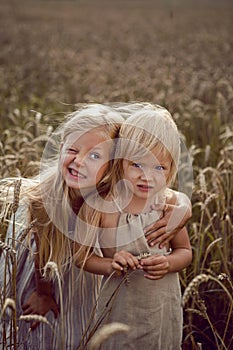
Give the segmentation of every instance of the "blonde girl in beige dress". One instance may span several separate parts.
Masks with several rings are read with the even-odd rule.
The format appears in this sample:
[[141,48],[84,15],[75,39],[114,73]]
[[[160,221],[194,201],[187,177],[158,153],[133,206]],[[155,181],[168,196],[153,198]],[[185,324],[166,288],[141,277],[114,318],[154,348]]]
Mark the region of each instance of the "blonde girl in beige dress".
[[[150,247],[142,228],[161,217],[162,210],[153,210],[156,204],[165,205],[167,201],[173,202],[173,192],[168,188],[174,181],[178,167],[180,152],[180,140],[177,128],[169,112],[165,109],[159,106],[148,105],[148,107],[137,110],[122,124],[116,149],[115,158],[112,170],[111,188],[104,201],[100,201],[97,211],[90,207],[86,207],[86,214],[93,212],[85,233],[93,232],[95,225],[99,224],[98,237],[98,243],[102,251],[103,257],[91,253],[84,262],[84,268],[91,272],[104,275],[102,286],[98,302],[96,317],[98,327],[110,322],[120,322],[128,325],[130,329],[127,334],[117,333],[102,344],[101,349],[110,350],[141,349],[154,350],[180,350],[182,339],[182,317],[181,296],[178,272],[191,263],[192,255],[188,234],[185,228],[181,229],[174,237],[169,244],[161,249],[158,245]],[[92,199],[95,204],[99,199],[94,195]]]

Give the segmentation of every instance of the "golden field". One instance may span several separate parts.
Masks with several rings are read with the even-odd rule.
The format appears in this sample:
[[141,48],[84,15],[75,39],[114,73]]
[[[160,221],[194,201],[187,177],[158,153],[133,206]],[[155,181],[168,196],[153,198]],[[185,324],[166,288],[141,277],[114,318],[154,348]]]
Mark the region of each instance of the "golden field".
[[[232,203],[233,191],[233,29],[233,4],[229,1],[140,0],[78,1],[21,1],[11,0],[0,2],[1,44],[0,57],[0,177],[21,176],[28,177],[37,173],[41,155],[48,136],[67,112],[73,110],[75,104],[81,102],[148,101],[165,106],[173,115],[183,135],[193,163],[194,184],[192,192],[193,216],[188,225],[194,255],[192,265],[180,274],[184,301],[184,334],[183,349],[224,350],[233,348],[233,319],[232,315],[233,211]],[[2,221],[1,240],[4,239],[5,225]]]

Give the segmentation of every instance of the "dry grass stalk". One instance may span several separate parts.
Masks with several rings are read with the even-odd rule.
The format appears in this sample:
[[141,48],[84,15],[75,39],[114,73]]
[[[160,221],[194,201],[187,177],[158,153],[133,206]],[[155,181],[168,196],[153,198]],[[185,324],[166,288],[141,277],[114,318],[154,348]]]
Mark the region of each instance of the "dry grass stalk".
[[45,266],[43,275],[46,279],[53,280],[57,279],[58,287],[59,291],[60,307],[60,315],[61,323],[60,321],[61,327],[61,349],[65,348],[64,347],[65,340],[64,321],[64,315],[63,298],[62,291],[61,278],[59,272],[58,267],[56,263],[52,261],[48,261]]
[[37,223],[37,219],[34,219],[29,225],[26,229],[23,230],[20,236],[19,243],[22,243],[24,241],[31,229],[35,227]]
[[10,254],[12,256],[16,254],[16,251],[9,245],[4,242],[0,241],[0,250],[8,252],[8,254]]
[[223,240],[222,237],[220,237],[218,238],[209,244],[209,245],[205,251],[205,254],[202,262],[202,266],[201,270],[203,270],[205,265],[206,260],[209,253],[214,246]]
[[6,298],[4,304],[0,315],[0,319],[2,319],[2,317],[4,314],[6,309],[9,308],[12,310],[16,310],[16,305],[14,300],[10,298]]
[[[19,200],[21,184],[21,179],[15,182],[14,187],[14,194],[12,210],[13,212],[12,236],[12,249],[15,250],[16,246],[16,233],[15,229],[16,223],[16,212],[18,208],[19,204]],[[13,255],[12,260],[12,294],[15,301],[17,299],[16,284],[17,264],[16,255]],[[13,341],[14,350],[18,349],[17,348],[17,314],[16,310],[17,309],[13,310],[13,337],[14,343]]]
[[189,283],[185,290],[182,298],[182,302],[183,306],[185,306],[190,298],[192,297],[193,293],[197,291],[200,284],[201,283],[206,282],[209,280],[209,276],[205,274],[201,274],[197,276]]
[[[110,297],[109,298],[95,323],[92,328],[90,331],[90,329],[91,323],[98,303],[98,299],[97,299],[95,307],[93,308],[92,315],[91,315],[89,323],[87,325],[79,346],[77,350],[85,350],[88,344],[91,340],[94,335],[97,331],[103,321],[106,317],[110,311],[113,303],[122,285],[128,282],[129,274],[133,272],[134,271],[127,271],[122,278]],[[113,272],[108,278],[105,282],[105,284],[101,287],[103,288],[109,282],[111,278],[115,278],[115,272]],[[99,298],[100,296],[101,298],[101,292],[100,294]]]
[[99,349],[99,346],[106,340],[113,335],[117,333],[126,332],[126,333],[129,332],[130,328],[129,326],[121,323],[115,322],[113,323],[112,323],[105,325],[98,330],[94,335],[90,342],[90,350],[95,350]]
[[233,298],[231,294],[222,282],[217,278],[211,275],[201,274],[197,276],[189,283],[189,284],[185,290],[182,299],[182,303],[184,307],[193,294],[193,293],[198,291],[198,288],[200,284],[204,282],[208,282],[210,280],[217,282],[222,288],[225,291],[229,298],[231,304],[233,304]]
[[21,315],[19,318],[19,320],[22,320],[28,322],[35,321],[47,324],[52,330],[52,326],[51,324],[47,319],[46,317],[39,315],[35,314],[31,314],[29,315]]
[[20,191],[22,180],[20,179],[15,182],[14,189],[14,196],[12,208],[13,213],[15,214],[17,210],[19,205],[19,201]]

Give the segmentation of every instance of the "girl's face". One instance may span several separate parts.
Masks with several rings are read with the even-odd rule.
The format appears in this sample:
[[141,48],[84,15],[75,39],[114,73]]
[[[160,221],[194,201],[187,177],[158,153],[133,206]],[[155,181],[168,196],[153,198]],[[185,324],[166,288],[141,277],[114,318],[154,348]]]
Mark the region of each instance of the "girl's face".
[[169,177],[172,161],[172,159],[166,151],[166,156],[157,150],[153,148],[151,152],[150,152],[139,161],[135,161],[123,160],[123,165],[124,179],[128,180],[129,189],[132,194],[132,200],[147,200],[153,198],[160,190],[166,186],[168,177]]
[[89,190],[97,184],[101,180],[108,165],[111,146],[111,140],[107,140],[101,133],[101,129],[93,131],[87,132],[78,137],[75,133],[71,134],[67,137],[65,142],[62,146],[60,160],[62,176],[68,187],[78,190],[85,189]]

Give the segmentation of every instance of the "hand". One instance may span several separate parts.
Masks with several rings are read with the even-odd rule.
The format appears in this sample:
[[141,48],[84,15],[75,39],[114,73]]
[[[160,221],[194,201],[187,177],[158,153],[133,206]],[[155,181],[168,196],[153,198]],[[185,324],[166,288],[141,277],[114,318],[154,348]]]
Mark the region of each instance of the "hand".
[[[53,297],[51,295],[41,294],[40,294],[36,291],[32,292],[32,293],[29,298],[22,307],[23,311],[23,315],[35,314],[43,316],[45,316],[48,311],[52,310],[56,319],[59,314],[59,309],[57,304]],[[33,330],[34,329],[38,326],[40,322],[34,321],[31,325],[31,329]]]
[[[148,226],[144,229],[144,233],[147,234],[146,237],[149,245],[152,246],[159,243],[159,247],[161,248],[167,245],[170,240],[174,238],[174,237],[184,226],[191,216],[191,208],[186,206],[181,205],[177,206],[170,204],[166,204],[163,211],[163,216],[159,220],[152,224]],[[152,209],[157,210],[157,207],[152,207]]]
[[120,272],[124,271],[124,267],[129,267],[133,270],[134,270],[139,266],[139,262],[137,258],[135,257],[130,253],[126,251],[122,250],[123,251],[116,252],[114,255],[112,263],[112,268],[116,271]]
[[145,277],[152,280],[157,280],[163,278],[169,271],[169,263],[167,257],[162,255],[154,255],[152,256],[141,260],[140,264],[142,267],[142,269],[146,272],[144,276]]

